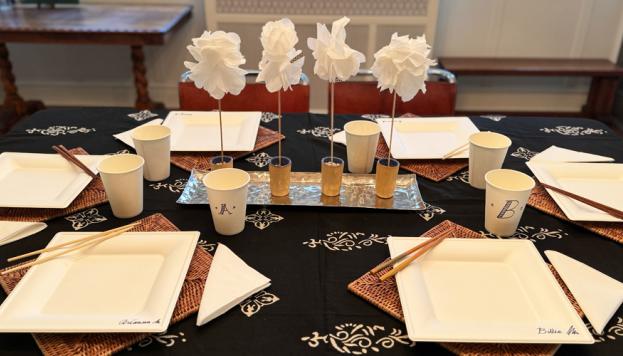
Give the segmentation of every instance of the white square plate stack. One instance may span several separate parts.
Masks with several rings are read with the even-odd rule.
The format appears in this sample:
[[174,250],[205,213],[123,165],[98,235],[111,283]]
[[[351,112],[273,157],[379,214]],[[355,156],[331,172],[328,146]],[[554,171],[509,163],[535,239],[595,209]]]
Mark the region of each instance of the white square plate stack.
[[[451,238],[445,240],[396,275],[397,284],[409,338],[414,341],[495,343],[572,343],[591,344],[594,340],[533,244],[526,240],[470,239]],[[406,237],[389,237],[388,243],[392,258],[426,240],[426,238]]]
[[[395,159],[440,159],[449,152],[468,142],[469,136],[480,131],[468,117],[429,117],[425,118],[396,118],[394,122],[394,132],[391,153]],[[391,118],[380,118],[376,120],[380,127],[385,140],[389,146],[391,127]],[[468,158],[468,150],[452,157],[453,158]]]
[[[623,210],[623,164],[611,163],[571,163],[541,162],[529,161],[527,165],[539,181],[619,210]],[[607,213],[554,191],[548,190],[548,192],[568,218],[575,221],[593,221],[622,222],[622,220],[612,216]]]
[[[220,151],[219,113],[215,111],[210,112],[192,111],[170,111],[162,125],[171,128],[171,151]],[[254,149],[261,117],[261,112],[222,112],[223,134],[224,151],[237,151],[248,152]]]
[[[93,246],[80,249],[31,268],[22,279],[0,307],[0,332],[70,333],[79,332],[162,332],[167,329],[199,237],[199,232],[140,232],[126,233]],[[71,240],[88,236],[94,233],[75,233],[61,232],[54,237],[47,247],[51,247]],[[43,253],[40,259],[57,252]]]
[[[5,152],[0,155],[0,207],[33,208],[66,208],[93,179],[78,167],[58,154],[45,154]],[[77,158],[95,173],[98,163],[106,156],[96,155],[76,155]]]

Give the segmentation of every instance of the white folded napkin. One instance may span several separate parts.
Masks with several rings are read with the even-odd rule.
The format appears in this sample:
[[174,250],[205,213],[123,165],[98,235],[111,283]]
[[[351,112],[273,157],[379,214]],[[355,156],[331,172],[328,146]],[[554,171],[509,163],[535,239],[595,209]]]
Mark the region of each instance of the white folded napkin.
[[4,221],[0,221],[0,246],[13,242],[31,235],[36,233],[46,228],[48,226],[44,223],[38,222],[26,222]]
[[345,145],[346,145],[346,135],[344,130],[338,132],[333,135],[333,139],[335,143],[339,143]]
[[212,320],[221,315],[250,296],[270,286],[270,279],[269,279],[248,265],[223,244],[219,244],[213,258],[207,278],[200,306],[196,325],[200,326]]
[[616,280],[587,265],[558,252],[549,250],[545,254],[571,292],[597,333],[602,334],[605,327],[614,314],[623,302],[623,283]]
[[615,160],[612,158],[593,154],[567,149],[555,146],[552,146],[547,149],[535,155],[531,160],[532,161],[568,162],[610,162]]
[[127,145],[135,149],[132,137],[132,133],[136,128],[144,126],[159,125],[161,125],[163,121],[162,119],[155,119],[129,130],[114,135],[112,136],[121,141]]

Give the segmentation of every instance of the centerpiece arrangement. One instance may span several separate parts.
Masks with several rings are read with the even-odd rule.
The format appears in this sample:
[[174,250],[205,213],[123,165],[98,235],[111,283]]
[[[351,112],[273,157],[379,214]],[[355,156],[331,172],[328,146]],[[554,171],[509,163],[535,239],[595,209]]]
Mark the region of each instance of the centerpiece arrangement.
[[371,69],[373,74],[377,78],[380,91],[388,89],[393,95],[391,117],[391,126],[388,145],[387,157],[379,159],[376,166],[376,194],[381,198],[389,198],[393,196],[396,185],[396,180],[400,165],[399,161],[391,157],[391,150],[393,141],[396,101],[396,95],[400,96],[403,102],[411,101],[419,91],[426,93],[426,81],[429,67],[437,62],[428,58],[431,49],[423,35],[413,39],[407,35],[403,36],[394,33],[389,44],[375,53],[375,61]]
[[246,60],[240,51],[240,38],[236,33],[220,31],[211,32],[206,30],[200,37],[191,39],[193,44],[186,48],[197,62],[184,61],[184,65],[191,71],[189,77],[194,83],[196,87],[207,91],[210,96],[218,101],[220,150],[220,156],[213,157],[210,162],[212,169],[227,168],[233,167],[233,157],[224,155],[223,142],[223,129],[221,101],[225,94],[239,95],[246,84],[245,76],[247,71],[238,67],[245,64]]
[[260,39],[263,47],[262,58],[259,64],[260,73],[257,78],[257,82],[265,82],[267,90],[272,93],[277,92],[278,131],[280,138],[278,142],[278,156],[271,159],[269,165],[271,195],[276,196],[285,196],[289,194],[290,177],[292,162],[290,158],[283,156],[282,151],[282,140],[281,136],[282,126],[281,92],[290,89],[292,85],[298,84],[302,73],[302,67],[304,63],[304,57],[300,56],[302,50],[295,50],[294,46],[299,42],[294,25],[291,20],[285,18],[278,21],[270,21],[263,26]]
[[315,58],[314,73],[330,83],[330,99],[331,103],[330,112],[330,155],[321,159],[321,177],[322,193],[327,196],[338,196],[340,192],[344,163],[342,159],[334,156],[334,142],[333,138],[334,128],[334,85],[337,80],[344,81],[357,74],[361,63],[365,61],[365,57],[362,53],[352,49],[345,43],[346,37],[345,27],[350,21],[346,16],[333,22],[330,33],[324,24],[317,23],[317,38],[308,38],[308,46],[313,52],[313,57]]

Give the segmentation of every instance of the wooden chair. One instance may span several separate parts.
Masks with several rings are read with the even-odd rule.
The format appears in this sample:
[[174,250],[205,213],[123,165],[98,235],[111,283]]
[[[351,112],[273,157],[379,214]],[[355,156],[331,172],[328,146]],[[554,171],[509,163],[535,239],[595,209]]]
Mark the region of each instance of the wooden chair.
[[[259,72],[249,70],[247,76],[253,78],[253,82],[247,84],[238,96],[226,94],[222,100],[222,110],[233,111],[252,111],[277,112],[277,93],[271,93],[267,91],[264,83],[254,83],[255,78]],[[205,90],[197,88],[192,81],[188,78],[189,72],[185,72],[182,76],[178,86],[180,110],[195,111],[206,111],[218,109],[218,102],[210,96]],[[310,111],[310,92],[309,81],[306,75],[302,74],[300,84],[292,86],[292,90],[282,92],[282,112],[305,113]]]
[[[425,94],[419,93],[411,101],[404,103],[398,96],[396,102],[396,116],[407,113],[411,113],[420,116],[452,116],[455,112],[456,90],[456,78],[451,72],[441,69],[434,68],[429,70],[429,77],[437,77],[444,81],[427,81],[427,90]],[[392,95],[387,90],[379,92],[376,81],[365,81],[359,80],[335,83],[334,109],[336,114],[382,114],[391,115],[392,103]],[[371,76],[371,70],[361,70],[358,75],[361,80]],[[330,110],[330,95],[328,103]]]

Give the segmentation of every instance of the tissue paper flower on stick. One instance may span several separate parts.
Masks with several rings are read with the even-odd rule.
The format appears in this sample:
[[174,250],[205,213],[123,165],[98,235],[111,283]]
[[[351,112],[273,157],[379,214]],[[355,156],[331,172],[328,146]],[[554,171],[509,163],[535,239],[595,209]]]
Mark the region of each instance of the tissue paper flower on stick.
[[427,44],[424,36],[420,36],[412,40],[408,35],[400,36],[395,32],[391,38],[390,44],[382,48],[374,55],[375,61],[371,69],[373,74],[378,79],[378,86],[381,91],[389,89],[390,93],[396,92],[401,98],[404,103],[410,100],[420,91],[426,92],[425,80],[427,79],[427,73],[430,66],[437,63],[428,57],[432,48]]
[[230,32],[217,31],[213,32],[205,31],[200,37],[192,39],[193,44],[186,47],[197,62],[184,61],[184,65],[190,70],[190,74],[189,78],[194,81],[195,85],[199,88],[205,89],[211,97],[218,100],[223,98],[226,93],[230,93],[234,95],[238,95],[244,87],[246,83],[245,78],[246,71],[238,67],[247,62],[240,51],[240,38],[236,33]]
[[256,80],[258,82],[265,82],[268,91],[273,92],[290,89],[292,85],[297,84],[300,79],[304,62],[304,57],[294,60],[302,52],[299,50],[295,50],[294,46],[298,43],[298,39],[294,25],[289,19],[285,18],[278,21],[272,21],[265,24],[260,37],[263,48],[262,58],[259,64],[260,72]]
[[345,43],[346,35],[345,27],[351,19],[343,17],[333,22],[330,34],[325,24],[317,24],[317,38],[308,38],[308,47],[313,51],[313,55],[316,60],[314,68],[314,73],[322,79],[334,83],[337,79],[344,81],[350,77],[357,74],[361,63],[365,61],[365,57],[362,53],[352,49]]

